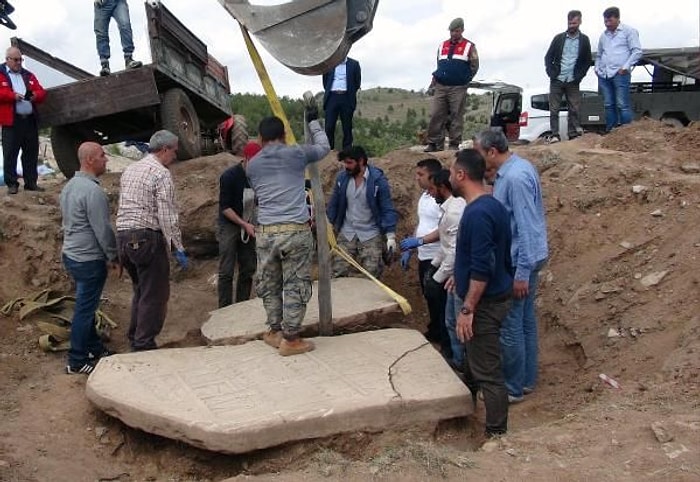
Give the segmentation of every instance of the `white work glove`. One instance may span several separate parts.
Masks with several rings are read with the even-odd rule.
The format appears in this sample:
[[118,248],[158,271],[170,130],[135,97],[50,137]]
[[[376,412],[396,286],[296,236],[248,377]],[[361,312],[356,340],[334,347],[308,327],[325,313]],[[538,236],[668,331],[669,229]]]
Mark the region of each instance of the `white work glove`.
[[391,232],[386,234],[387,242],[386,246],[387,250],[388,253],[392,254],[396,252],[397,247],[395,233]]

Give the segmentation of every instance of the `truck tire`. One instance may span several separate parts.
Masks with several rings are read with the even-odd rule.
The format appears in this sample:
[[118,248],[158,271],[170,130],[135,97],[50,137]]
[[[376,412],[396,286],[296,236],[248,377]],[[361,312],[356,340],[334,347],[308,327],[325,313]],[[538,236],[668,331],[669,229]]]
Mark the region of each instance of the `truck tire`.
[[80,170],[80,165],[77,154],[78,148],[81,142],[80,136],[68,126],[54,126],[51,130],[51,144],[54,157],[60,170],[67,179],[72,178],[76,171]]
[[182,89],[174,88],[167,91],[163,97],[160,108],[162,128],[168,130],[176,135],[179,141],[179,146],[176,157],[180,160],[185,160],[201,156],[201,140],[200,123],[195,109],[191,101],[185,92]]
[[248,141],[247,123],[245,117],[241,115],[234,115],[234,123],[232,128],[229,132],[230,139],[228,141],[228,147],[231,152],[236,155],[242,155],[244,148]]

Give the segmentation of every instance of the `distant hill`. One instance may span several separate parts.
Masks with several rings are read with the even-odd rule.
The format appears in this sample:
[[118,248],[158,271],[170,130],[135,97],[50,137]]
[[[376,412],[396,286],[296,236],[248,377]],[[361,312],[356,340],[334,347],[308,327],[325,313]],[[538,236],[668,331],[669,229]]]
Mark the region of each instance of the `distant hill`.
[[[406,120],[411,110],[415,112],[418,122],[424,121],[426,127],[429,120],[432,101],[432,97],[426,95],[423,90],[417,91],[386,87],[379,87],[366,90],[361,90],[358,94],[358,105],[355,115],[360,118],[373,120],[377,118],[381,118],[390,122],[402,122]],[[468,103],[465,115],[465,134],[470,134],[469,125],[478,125],[484,127],[488,125],[492,102],[492,96],[488,94],[479,95],[475,94],[468,94]]]
[[[426,130],[429,122],[432,99],[422,91],[412,91],[396,88],[378,87],[361,91],[358,94],[358,105],[355,114],[353,132],[356,144],[365,147],[371,156],[380,156],[389,151],[418,144],[421,137],[420,133]],[[266,97],[259,94],[234,94],[231,98],[234,112],[244,115],[248,121],[249,133],[253,136],[257,135],[256,125],[265,116],[270,115],[270,109]],[[468,94],[463,137],[465,139],[488,126],[492,100],[491,94],[478,95]],[[302,136],[303,105],[301,100],[282,97],[280,101],[298,138]],[[336,129],[336,147],[342,143],[342,134],[340,126]],[[320,106],[323,94],[319,92],[316,96]]]

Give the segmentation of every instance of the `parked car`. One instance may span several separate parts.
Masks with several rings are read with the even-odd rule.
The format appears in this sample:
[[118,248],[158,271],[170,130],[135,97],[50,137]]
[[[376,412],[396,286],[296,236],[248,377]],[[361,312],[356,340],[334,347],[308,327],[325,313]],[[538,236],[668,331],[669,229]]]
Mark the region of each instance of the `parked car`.
[[[492,91],[494,96],[494,104],[492,112],[491,126],[503,128],[509,140],[524,143],[528,143],[551,135],[549,115],[549,95],[548,88],[532,89],[524,90],[517,86],[509,84],[481,84],[481,88]],[[568,139],[568,104],[565,97],[560,107],[559,124],[559,132],[562,140]],[[581,92],[582,97],[597,96],[598,92],[585,90]]]
[[[519,126],[520,128],[518,140],[522,142],[532,142],[538,139],[547,137],[551,135],[550,124],[549,92],[547,88],[544,89],[526,90],[522,92],[523,104],[519,119]],[[559,121],[559,133],[562,140],[568,140],[568,103],[566,97],[564,97],[560,106]],[[599,92],[584,90],[580,92],[582,97],[597,96]]]

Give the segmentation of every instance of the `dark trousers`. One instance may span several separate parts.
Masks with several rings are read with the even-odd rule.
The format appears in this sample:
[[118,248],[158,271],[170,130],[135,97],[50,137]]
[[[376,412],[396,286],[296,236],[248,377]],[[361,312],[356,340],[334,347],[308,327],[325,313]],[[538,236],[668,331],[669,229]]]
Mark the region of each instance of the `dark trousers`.
[[117,236],[120,261],[132,280],[133,288],[133,294],[131,310],[131,320],[128,332],[128,337],[133,351],[153,349],[157,347],[155,339],[162,329],[167,311],[167,304],[169,297],[169,274],[170,268],[168,254],[164,236],[161,232],[147,229],[118,231]]
[[80,368],[89,361],[89,354],[98,357],[103,353],[104,347],[95,327],[95,313],[98,308],[102,292],[107,276],[107,268],[105,260],[97,260],[81,262],[75,261],[63,255],[63,262],[69,274],[74,280],[76,289],[74,311],[71,323],[70,340],[70,348],[68,352],[68,363],[71,367]]
[[445,130],[447,127],[450,145],[456,146],[462,141],[464,118],[466,108],[467,90],[467,86],[445,86],[440,84],[436,84],[431,110],[431,116],[428,127],[428,142],[435,144],[440,148],[444,147]]
[[481,300],[474,311],[473,328],[474,337],[465,343],[467,356],[465,370],[465,376],[468,386],[474,395],[478,389],[482,390],[486,412],[486,435],[495,435],[507,433],[508,409],[508,395],[501,365],[501,355],[500,334],[501,324],[510,309],[510,300],[491,301]]
[[251,296],[252,282],[256,269],[255,238],[250,238],[245,243],[241,238],[241,226],[228,222],[219,226],[218,232],[219,248],[219,268],[217,285],[218,289],[218,304],[219,308],[231,305],[233,301],[233,279],[236,266],[238,266],[238,273],[236,287],[235,302],[248,300]]
[[556,79],[550,81],[549,105],[550,109],[550,128],[552,135],[560,136],[559,129],[559,113],[563,96],[566,95],[568,106],[568,113],[567,132],[570,139],[579,136],[581,129],[579,115],[581,99],[579,83],[569,82],[562,82]]
[[445,308],[447,295],[445,290],[443,284],[435,282],[432,276],[437,269],[431,265],[431,260],[421,260],[419,263],[419,277],[422,292],[427,304],[430,318],[427,333],[427,338],[440,344],[442,355],[449,360],[452,356],[451,344],[445,323]]
[[2,126],[2,148],[4,163],[3,168],[5,184],[9,187],[19,186],[16,166],[20,148],[22,152],[21,160],[25,187],[32,188],[37,186],[38,175],[37,170],[39,146],[38,128],[35,116],[31,115],[25,117],[15,115],[13,126]]
[[342,125],[343,137],[342,147],[345,148],[352,146],[353,142],[352,124],[354,109],[351,104],[350,96],[346,93],[335,93],[331,92],[326,103],[325,114],[325,129],[330,145],[331,149],[334,149],[335,141],[335,127],[339,117]]

